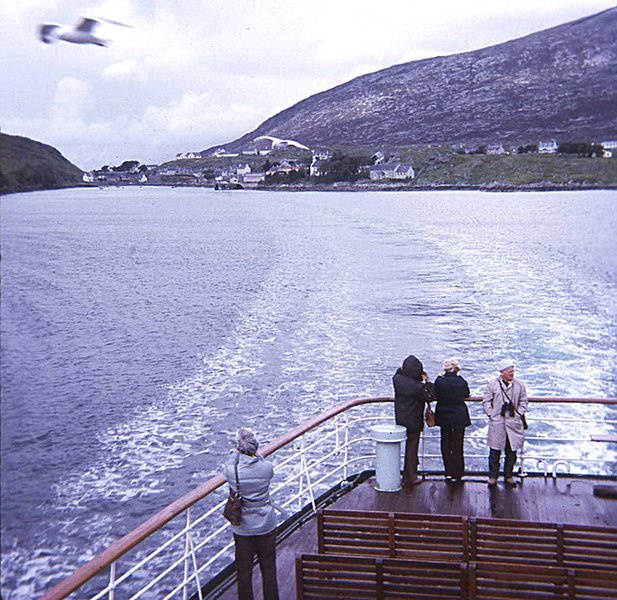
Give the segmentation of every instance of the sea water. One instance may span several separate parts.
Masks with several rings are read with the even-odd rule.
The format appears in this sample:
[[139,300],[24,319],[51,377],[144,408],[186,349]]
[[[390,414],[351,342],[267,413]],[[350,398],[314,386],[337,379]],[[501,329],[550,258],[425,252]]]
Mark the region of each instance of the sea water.
[[478,394],[504,355],[514,359],[531,395],[617,397],[617,191],[532,193],[410,192],[347,193],[232,191],[141,187],[62,190],[2,197],[2,440],[2,597],[31,598],[176,498],[217,473],[239,425],[254,427],[264,443],[326,408],[354,397],[391,395],[391,375],[409,353],[417,354],[433,378],[446,357],[459,357],[473,394]]

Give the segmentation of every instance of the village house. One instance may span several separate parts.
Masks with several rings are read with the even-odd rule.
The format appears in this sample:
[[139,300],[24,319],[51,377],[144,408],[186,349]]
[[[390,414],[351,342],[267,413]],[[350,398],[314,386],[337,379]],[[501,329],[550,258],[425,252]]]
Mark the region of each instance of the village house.
[[538,144],[538,153],[543,154],[552,154],[557,153],[558,149],[558,144],[554,139],[549,141],[540,141]]
[[324,173],[324,169],[326,164],[326,160],[319,160],[314,157],[312,162],[309,168],[309,175],[312,177],[321,177]]
[[242,149],[242,155],[256,155],[260,156],[269,154],[272,149],[272,144],[270,140],[259,139],[252,142],[246,147]]
[[253,173],[248,173],[243,175],[241,179],[242,183],[247,187],[253,187],[265,181],[265,173],[261,172],[257,172]]
[[409,165],[396,162],[391,163],[386,163],[372,166],[369,171],[371,181],[377,181],[386,179],[397,180],[402,180],[411,179],[415,177],[414,169]]
[[612,158],[617,156],[617,141],[605,141],[601,143],[604,154],[602,155],[606,158]]
[[268,175],[272,175],[278,173],[289,173],[293,171],[299,171],[301,168],[295,160],[283,160],[277,165],[272,166],[267,172]]
[[312,151],[313,158],[313,162],[318,161],[324,161],[330,159],[332,156],[332,151],[328,149],[324,148],[317,148]]
[[236,174],[239,176],[243,176],[252,172],[251,167],[247,164],[246,163],[244,167],[241,166],[236,168]]
[[501,143],[496,143],[498,144],[489,144],[487,147],[487,154],[492,155],[501,155],[506,154],[506,151]]
[[383,152],[379,151],[377,151],[371,158],[373,165],[377,165],[381,164],[385,162],[385,156]]
[[226,157],[236,157],[240,155],[237,153],[227,152],[225,148],[219,148],[212,153],[212,156],[217,158]]

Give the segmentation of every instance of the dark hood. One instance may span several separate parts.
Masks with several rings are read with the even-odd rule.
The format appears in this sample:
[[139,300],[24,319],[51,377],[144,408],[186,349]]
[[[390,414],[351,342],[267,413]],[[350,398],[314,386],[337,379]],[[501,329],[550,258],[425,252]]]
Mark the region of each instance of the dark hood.
[[417,380],[422,382],[423,365],[420,360],[415,357],[414,355],[410,355],[404,360],[401,371],[403,375]]

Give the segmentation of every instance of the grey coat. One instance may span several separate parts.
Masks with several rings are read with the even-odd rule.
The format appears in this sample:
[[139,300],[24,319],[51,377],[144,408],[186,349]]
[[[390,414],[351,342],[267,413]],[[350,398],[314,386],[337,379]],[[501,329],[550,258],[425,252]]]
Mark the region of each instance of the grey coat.
[[270,500],[269,489],[274,472],[272,465],[260,456],[249,456],[233,450],[230,454],[223,471],[231,489],[236,489],[236,481],[234,465],[238,459],[238,476],[242,500],[242,519],[239,526],[230,526],[235,534],[248,536],[255,535],[261,535],[269,533],[275,529],[277,524],[275,512]]
[[506,445],[506,435],[513,450],[520,450],[524,446],[525,432],[520,415],[525,414],[528,408],[528,400],[525,385],[519,380],[515,378],[506,391],[516,410],[514,416],[507,415],[501,416],[502,406],[509,401],[504,394],[502,386],[500,385],[501,377],[497,377],[486,385],[483,394],[483,406],[485,413],[489,416],[488,441],[489,447],[498,450],[504,450]]

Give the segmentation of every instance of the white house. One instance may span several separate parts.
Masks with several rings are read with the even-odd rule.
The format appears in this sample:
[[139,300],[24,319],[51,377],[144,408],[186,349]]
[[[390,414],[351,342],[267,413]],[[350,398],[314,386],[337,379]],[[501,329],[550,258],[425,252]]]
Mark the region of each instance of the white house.
[[502,155],[506,153],[505,149],[501,143],[497,143],[499,144],[489,144],[487,147],[487,154],[492,155]]
[[242,182],[246,185],[257,185],[265,180],[265,173],[261,172],[257,172],[251,173],[244,174],[242,178]]
[[550,153],[548,154],[556,153],[558,149],[558,144],[554,139],[549,141],[540,141],[538,144],[538,153]]
[[332,153],[329,149],[321,148],[317,148],[312,151],[313,155],[313,162],[327,160],[332,157]]
[[601,143],[603,149],[605,158],[611,158],[617,155],[617,141],[605,141]]
[[236,170],[236,174],[240,176],[243,176],[251,173],[251,167],[247,164],[243,167],[238,167]]
[[218,149],[212,153],[212,156],[219,158],[222,157],[237,157],[239,153],[233,153],[227,152],[224,148],[220,148]]
[[385,161],[385,155],[381,151],[377,151],[371,158],[372,158],[373,162],[374,165],[378,165],[384,163]]
[[309,175],[313,177],[320,177],[323,173],[324,167],[326,160],[318,160],[314,155],[314,157],[309,169]]
[[399,163],[386,163],[370,167],[370,179],[374,181],[386,179],[399,180],[411,179],[415,177],[414,169],[410,165]]

